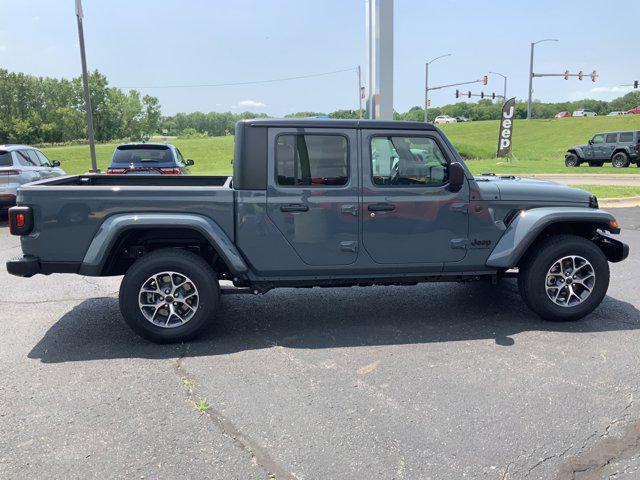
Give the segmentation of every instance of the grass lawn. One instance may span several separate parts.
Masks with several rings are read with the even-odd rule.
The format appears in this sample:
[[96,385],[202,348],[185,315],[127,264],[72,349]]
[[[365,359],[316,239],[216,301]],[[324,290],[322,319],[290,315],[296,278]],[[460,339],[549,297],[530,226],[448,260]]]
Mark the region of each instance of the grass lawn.
[[640,196],[640,187],[632,186],[610,185],[570,185],[570,186],[588,191],[600,198],[612,198],[631,197]]
[[[441,125],[442,129],[465,158],[473,173],[495,172],[500,173],[640,173],[640,169],[633,166],[623,169],[616,169],[607,164],[599,168],[585,166],[569,169],[564,166],[564,154],[566,149],[577,144],[584,144],[596,133],[606,131],[629,130],[640,130],[640,114],[614,117],[594,117],[530,120],[515,120],[514,125],[514,162],[507,164],[495,158],[499,121],[484,121]],[[191,171],[196,174],[232,174],[231,160],[233,156],[233,136],[188,139],[170,139],[182,152],[185,157],[193,159],[196,163]],[[63,169],[70,174],[84,173],[90,168],[89,150],[87,145],[45,148],[44,152],[52,159],[61,161]],[[116,144],[98,144],[96,148],[99,167],[105,170]]]

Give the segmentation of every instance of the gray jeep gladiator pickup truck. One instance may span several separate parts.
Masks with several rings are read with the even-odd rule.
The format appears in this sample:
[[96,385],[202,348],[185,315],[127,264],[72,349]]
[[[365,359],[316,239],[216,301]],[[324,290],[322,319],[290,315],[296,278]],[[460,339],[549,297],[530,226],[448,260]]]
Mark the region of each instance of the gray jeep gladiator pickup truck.
[[[490,175],[473,176],[447,138],[435,127],[423,123],[358,120],[261,120],[239,121],[236,132],[233,177],[207,176],[144,176],[78,175],[36,182],[21,188],[9,216],[11,233],[21,236],[22,256],[7,263],[8,273],[28,277],[35,274],[70,273],[92,276],[124,275],[119,296],[122,315],[133,331],[155,342],[183,341],[193,338],[209,325],[220,304],[220,293],[265,293],[276,287],[402,285],[433,281],[497,280],[503,276],[517,276],[522,297],[528,306],[543,318],[558,321],[579,319],[600,305],[609,285],[609,264],[627,258],[628,247],[612,235],[621,231],[612,215],[599,209],[596,197],[584,191],[548,182]],[[219,280],[229,280],[234,284],[221,289]]]

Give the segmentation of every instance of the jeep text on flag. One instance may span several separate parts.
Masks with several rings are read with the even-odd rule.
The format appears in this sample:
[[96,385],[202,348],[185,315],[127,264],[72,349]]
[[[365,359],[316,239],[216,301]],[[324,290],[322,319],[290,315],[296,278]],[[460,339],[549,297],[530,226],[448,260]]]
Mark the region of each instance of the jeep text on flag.
[[498,149],[497,153],[497,157],[507,157],[511,151],[512,143],[512,135],[513,121],[515,109],[515,96],[506,101],[503,106],[500,124]]

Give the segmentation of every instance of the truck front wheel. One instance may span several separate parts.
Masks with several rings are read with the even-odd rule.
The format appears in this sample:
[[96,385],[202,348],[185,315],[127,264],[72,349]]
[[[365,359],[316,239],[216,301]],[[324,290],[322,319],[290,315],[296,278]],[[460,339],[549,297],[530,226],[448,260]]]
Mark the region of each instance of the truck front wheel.
[[176,249],[161,249],[144,256],[133,264],[127,272],[122,282],[119,294],[120,309],[126,323],[138,334],[148,340],[159,343],[180,342],[192,339],[208,327],[219,305],[219,288],[215,272],[202,258],[192,252]]
[[580,319],[593,311],[601,302],[606,294],[609,283],[609,267],[607,259],[599,247],[585,238],[573,235],[556,235],[545,239],[535,245],[522,261],[519,269],[518,284],[521,295],[528,307],[544,319],[554,321],[570,321]]

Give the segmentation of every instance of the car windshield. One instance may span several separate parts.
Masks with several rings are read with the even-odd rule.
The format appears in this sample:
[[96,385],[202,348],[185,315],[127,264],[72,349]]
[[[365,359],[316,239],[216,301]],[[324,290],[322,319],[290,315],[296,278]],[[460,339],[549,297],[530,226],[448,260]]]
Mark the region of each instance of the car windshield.
[[116,148],[112,162],[115,164],[127,164],[143,162],[161,163],[172,162],[174,161],[171,149],[165,145],[123,145]]
[[12,164],[11,153],[7,151],[0,151],[0,167],[7,166],[11,166]]

